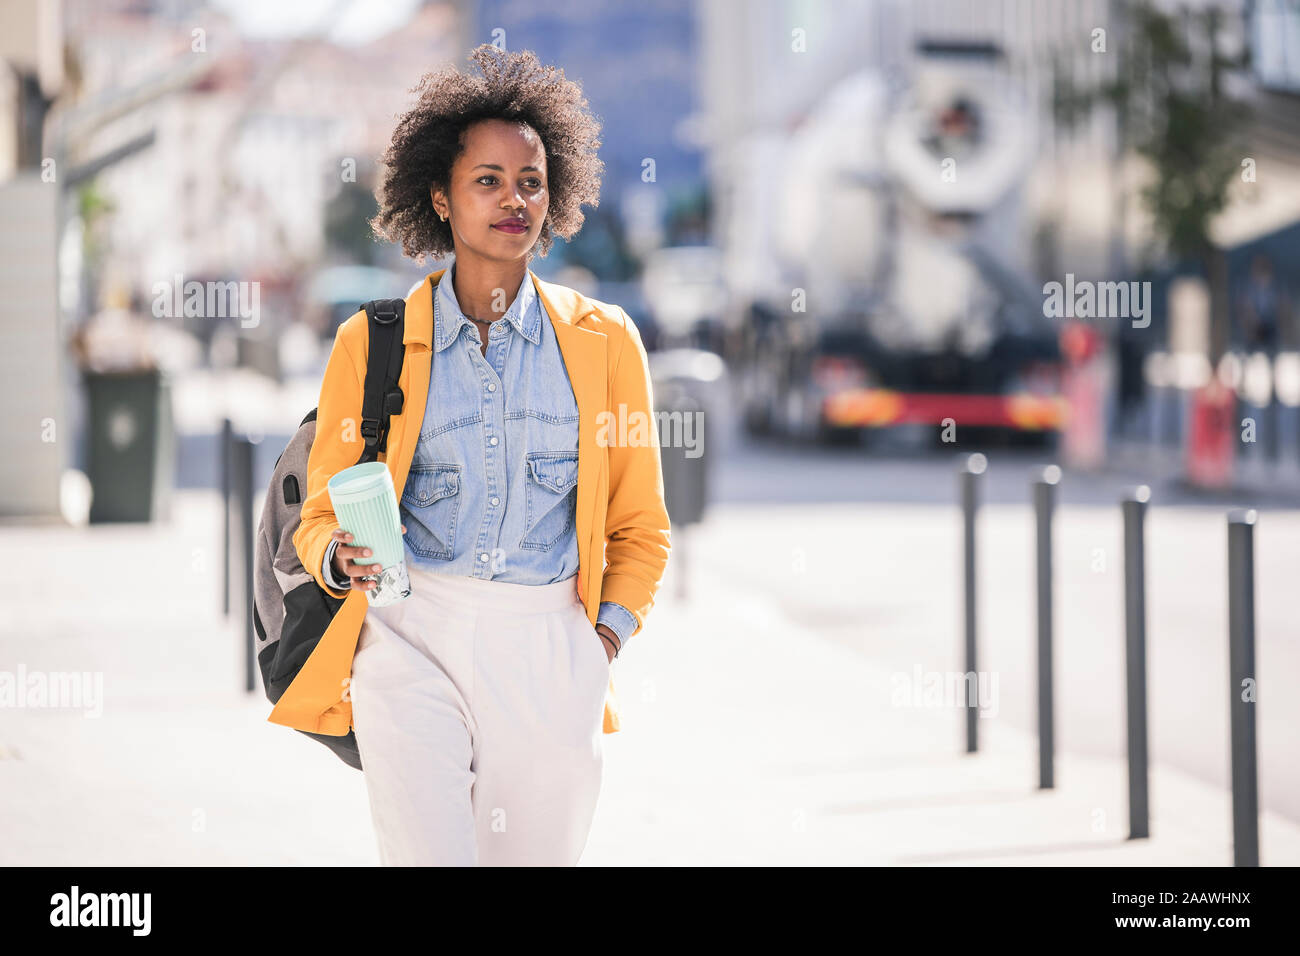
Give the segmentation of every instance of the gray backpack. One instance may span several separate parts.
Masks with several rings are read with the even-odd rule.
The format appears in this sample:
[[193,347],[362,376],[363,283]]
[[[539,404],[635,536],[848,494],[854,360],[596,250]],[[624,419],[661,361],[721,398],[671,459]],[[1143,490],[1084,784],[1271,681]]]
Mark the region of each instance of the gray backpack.
[[[308,413],[277,460],[258,527],[254,559],[254,625],[257,636],[257,656],[266,694],[271,703],[277,703],[311,655],[344,601],[326,592],[303,566],[293,542],[306,492],[308,459],[316,431],[316,408]],[[398,385],[403,359],[404,299],[374,300],[365,304],[370,339],[360,433],[366,443],[358,463],[372,462],[385,450],[390,416],[402,412],[403,395]],[[363,770],[354,730],[338,736],[299,731],[326,745],[349,766]]]

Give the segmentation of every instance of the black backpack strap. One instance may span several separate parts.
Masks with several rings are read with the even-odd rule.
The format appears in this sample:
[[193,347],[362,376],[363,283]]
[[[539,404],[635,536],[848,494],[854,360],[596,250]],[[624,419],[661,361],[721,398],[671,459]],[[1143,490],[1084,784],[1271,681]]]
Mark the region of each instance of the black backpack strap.
[[368,301],[364,306],[368,319],[369,340],[367,369],[362,406],[361,434],[366,444],[358,463],[376,461],[379,453],[386,451],[390,415],[401,413],[405,399],[398,384],[404,356],[404,298]]

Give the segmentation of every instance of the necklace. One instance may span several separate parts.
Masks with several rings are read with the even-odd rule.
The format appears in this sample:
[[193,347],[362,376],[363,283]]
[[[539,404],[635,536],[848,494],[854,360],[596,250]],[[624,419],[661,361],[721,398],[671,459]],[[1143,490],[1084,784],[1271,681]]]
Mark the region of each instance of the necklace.
[[[477,324],[490,325],[496,319],[484,320],[475,318],[466,314],[465,317]],[[435,293],[434,297],[435,315],[437,311],[437,297]]]

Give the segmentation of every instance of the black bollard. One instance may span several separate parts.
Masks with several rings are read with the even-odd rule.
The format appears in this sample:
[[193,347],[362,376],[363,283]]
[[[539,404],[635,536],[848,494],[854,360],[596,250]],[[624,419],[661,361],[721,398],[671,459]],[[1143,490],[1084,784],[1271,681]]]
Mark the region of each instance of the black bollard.
[[254,528],[253,517],[253,472],[254,444],[243,435],[232,441],[232,478],[236,500],[235,519],[239,528],[237,543],[240,553],[243,584],[243,618],[239,630],[245,647],[246,673],[246,691],[256,690],[255,678],[253,608],[254,596],[253,573]]
[[1280,405],[1275,391],[1271,391],[1266,409],[1267,415],[1267,425],[1266,446],[1270,464],[1276,466],[1280,460],[1280,432],[1281,412]]
[[[964,640],[965,674],[974,679],[974,686],[978,688],[976,640],[976,515],[978,504],[978,483],[987,466],[984,454],[974,453],[964,459],[959,470],[960,495],[963,519],[964,607]],[[966,753],[977,752],[977,737],[978,701],[968,689],[966,712]]]
[[1145,568],[1144,517],[1151,490],[1142,484],[1121,501],[1124,532],[1124,566],[1126,697],[1129,817],[1129,839],[1149,838],[1149,774],[1147,736]]
[[1257,686],[1255,669],[1253,535],[1257,514],[1255,510],[1236,509],[1228,514],[1229,602],[1230,727],[1232,784],[1233,842],[1234,866],[1259,866],[1255,703]]
[[223,594],[223,614],[228,617],[230,612],[231,572],[231,446],[233,439],[232,421],[227,417],[223,422],[219,440],[220,445],[218,451],[223,511],[222,516],[223,552],[224,556],[222,582]]
[[1039,762],[1040,789],[1054,788],[1054,728],[1052,630],[1052,519],[1056,487],[1060,482],[1061,470],[1055,464],[1041,469],[1033,484],[1033,494],[1036,518],[1037,650]]

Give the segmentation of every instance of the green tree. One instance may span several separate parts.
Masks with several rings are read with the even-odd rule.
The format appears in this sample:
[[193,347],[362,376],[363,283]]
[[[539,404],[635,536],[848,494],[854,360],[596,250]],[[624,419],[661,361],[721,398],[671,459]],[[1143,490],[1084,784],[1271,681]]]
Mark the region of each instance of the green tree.
[[344,183],[336,194],[328,201],[325,211],[325,235],[327,247],[357,264],[374,266],[379,246],[373,236],[369,221],[378,211],[376,200],[370,188],[364,182]]
[[1058,57],[1054,85],[1054,114],[1064,129],[1076,125],[1103,104],[1114,108],[1121,150],[1131,150],[1150,162],[1154,174],[1139,196],[1153,220],[1155,239],[1173,256],[1199,264],[1209,283],[1212,307],[1210,357],[1215,363],[1226,348],[1228,329],[1227,276],[1225,255],[1209,238],[1209,222],[1226,206],[1245,151],[1239,137],[1249,113],[1246,105],[1225,90],[1228,77],[1249,68],[1248,49],[1233,57],[1223,53],[1227,17],[1239,15],[1213,6],[1195,10],[1183,6],[1169,13],[1156,8],[1149,0],[1117,0],[1107,36],[1117,60],[1111,79],[1093,88],[1076,87]]

